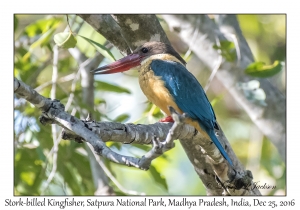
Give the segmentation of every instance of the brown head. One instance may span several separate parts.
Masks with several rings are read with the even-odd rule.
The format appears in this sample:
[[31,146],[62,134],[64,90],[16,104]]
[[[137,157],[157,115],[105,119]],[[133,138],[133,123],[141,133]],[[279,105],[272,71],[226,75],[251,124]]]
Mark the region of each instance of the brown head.
[[140,65],[142,61],[150,56],[158,54],[168,54],[172,55],[185,65],[186,63],[182,57],[173,49],[173,47],[167,44],[160,42],[147,42],[133,51],[133,53],[123,58],[105,66],[99,68],[91,71],[92,73],[97,74],[107,74],[121,72],[126,71],[132,68]]

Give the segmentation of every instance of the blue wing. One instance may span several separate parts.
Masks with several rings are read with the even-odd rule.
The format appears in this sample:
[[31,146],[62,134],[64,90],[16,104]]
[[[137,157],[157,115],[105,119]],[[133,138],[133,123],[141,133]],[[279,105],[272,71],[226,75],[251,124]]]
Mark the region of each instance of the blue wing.
[[214,129],[216,123],[216,119],[215,114],[209,101],[202,87],[195,77],[181,64],[173,61],[163,60],[153,60],[150,66],[156,76],[161,76],[163,81],[165,82],[165,86],[173,97],[177,105],[183,112],[188,114],[192,118],[198,121],[200,126],[205,130],[226,160],[232,165],[233,165],[231,160],[226,152],[220,143],[215,134]]
[[214,112],[208,99],[202,87],[195,77],[181,64],[173,61],[161,60],[153,60],[151,64],[151,68],[154,72],[156,76],[161,76],[163,81],[165,82],[165,85],[173,97],[176,103],[181,110],[186,113],[192,118],[200,122],[201,127],[208,129],[213,129],[216,119]]

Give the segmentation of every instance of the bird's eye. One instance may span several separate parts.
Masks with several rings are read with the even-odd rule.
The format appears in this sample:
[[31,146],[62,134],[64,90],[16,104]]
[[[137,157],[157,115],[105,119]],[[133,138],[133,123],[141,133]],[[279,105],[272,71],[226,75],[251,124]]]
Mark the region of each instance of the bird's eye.
[[149,51],[148,48],[144,48],[146,47],[142,48],[141,50],[143,53],[147,53]]

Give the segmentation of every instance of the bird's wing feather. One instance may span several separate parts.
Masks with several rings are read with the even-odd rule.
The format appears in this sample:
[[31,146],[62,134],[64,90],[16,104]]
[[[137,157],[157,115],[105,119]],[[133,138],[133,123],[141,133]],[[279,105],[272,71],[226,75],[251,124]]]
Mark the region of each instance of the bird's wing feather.
[[186,113],[192,118],[199,121],[200,125],[204,126],[207,129],[213,129],[214,125],[216,121],[215,115],[210,103],[202,87],[195,77],[181,64],[177,62],[164,60],[153,60],[150,66],[156,76],[161,76],[163,81],[165,82],[165,86],[173,97],[176,103],[181,110]]

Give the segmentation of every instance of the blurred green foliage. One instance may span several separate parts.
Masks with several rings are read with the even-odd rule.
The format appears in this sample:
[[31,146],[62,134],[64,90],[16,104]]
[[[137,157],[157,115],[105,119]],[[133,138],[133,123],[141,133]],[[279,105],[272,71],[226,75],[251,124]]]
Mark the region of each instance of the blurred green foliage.
[[[53,136],[50,126],[43,126],[38,122],[38,118],[41,114],[35,107],[21,99],[15,98],[14,161],[14,189],[15,195],[39,195],[43,193],[47,195],[94,195],[95,189],[88,156],[83,145],[72,141],[59,141],[56,162],[53,156]],[[59,49],[58,66],[58,80],[56,94],[56,98],[66,105],[71,95],[75,96],[67,111],[76,110],[75,117],[84,118],[84,109],[94,113],[93,117],[98,121],[103,120],[111,120],[117,122],[154,123],[164,116],[155,105],[146,102],[139,89],[135,73],[119,75],[95,77],[95,106],[93,110],[82,101],[83,95],[80,78],[75,83],[75,89],[71,89],[79,64],[66,49]],[[50,97],[53,60],[54,35],[69,30],[65,15],[14,15],[15,51],[14,76],[36,89],[40,94],[46,97]],[[251,169],[256,179],[266,182],[276,183],[276,190],[261,192],[265,194],[285,194],[286,185],[285,166],[276,149],[269,140],[263,137],[257,141],[251,141],[251,132],[253,125],[248,116],[238,107],[232,103],[233,99],[224,91],[214,92],[209,91],[208,95],[212,102],[219,121],[238,157],[247,168]],[[154,161],[149,171],[143,171],[103,161],[121,185],[126,189],[153,195],[205,195],[206,191],[201,181],[195,172],[180,144],[176,141],[176,147]],[[276,60],[285,61],[285,15],[238,15],[242,30],[257,60],[270,64]],[[80,18],[69,14],[70,23],[72,31],[77,38],[76,48],[88,58],[93,58],[98,51],[105,57],[101,64],[102,65],[123,56],[116,49],[106,45],[106,39]],[[141,145],[122,145],[117,143],[110,142],[106,144],[122,154],[141,157],[151,146]],[[226,59],[235,59],[234,55],[235,49],[231,43],[224,43],[216,48],[221,50]],[[272,78],[285,93],[285,71],[281,71]],[[54,177],[45,191],[48,180],[54,165],[57,165]],[[125,195],[114,183],[109,181],[117,195]],[[175,40],[176,34],[170,34],[170,40]],[[187,59],[192,62],[194,55],[190,54]],[[255,154],[249,149],[258,148]],[[61,131],[58,126],[58,135]]]
[[272,63],[277,60],[285,61],[286,57],[286,15],[282,14],[283,15],[237,15],[243,33],[253,53],[256,60],[262,61],[266,63]]
[[95,88],[99,91],[109,91],[119,93],[126,93],[130,94],[132,92],[126,88],[111,84],[110,84],[106,82],[100,81],[96,81],[95,84]]
[[[270,65],[274,63],[277,59],[280,63],[282,62],[286,62],[286,15],[282,14],[276,15],[237,15],[243,33],[250,47],[255,59],[255,61],[264,63]],[[276,75],[270,78],[271,82],[280,89],[284,95],[285,93],[286,81],[285,76],[286,72],[284,68],[283,70]]]
[[232,62],[236,60],[236,50],[233,42],[227,41],[228,40],[224,41],[220,41],[219,47],[218,45],[214,45],[213,48],[217,50],[219,50],[221,51],[220,55],[221,54],[223,58],[227,60],[228,62]]

